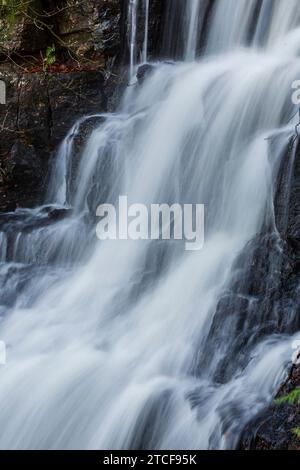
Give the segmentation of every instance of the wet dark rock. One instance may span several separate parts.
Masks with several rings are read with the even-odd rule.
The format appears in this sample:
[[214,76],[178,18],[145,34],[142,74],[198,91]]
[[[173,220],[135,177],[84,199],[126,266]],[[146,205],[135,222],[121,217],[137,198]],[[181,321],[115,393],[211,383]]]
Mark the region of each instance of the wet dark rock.
[[72,214],[72,210],[68,209],[51,209],[48,214],[48,218],[52,221],[59,221],[71,215]]
[[31,207],[40,203],[44,193],[49,164],[54,153],[60,143],[74,123],[82,116],[105,111],[107,106],[105,92],[104,75],[100,71],[47,74],[42,73],[30,74],[24,74],[12,68],[6,68],[5,72],[0,73],[0,78],[4,77],[7,84],[7,106],[0,105],[0,122],[5,123],[0,130],[0,211],[13,210],[17,207]]
[[[21,12],[12,4],[18,2],[7,2],[5,6],[1,1],[0,10],[0,58],[8,56],[33,54],[38,54],[42,48],[46,48],[49,43],[49,31],[45,28],[38,28],[35,21],[39,17],[32,12],[41,12],[41,2],[38,0],[31,0],[31,3],[20,0],[19,4]],[[43,8],[47,10],[52,2],[48,0],[43,0]]]
[[137,73],[137,79],[139,84],[141,85],[150,74],[155,70],[155,66],[148,64],[144,64],[139,67]]
[[295,244],[299,246],[300,242],[300,209],[299,205],[300,193],[300,169],[299,146],[294,153],[294,147],[298,145],[296,141],[293,148],[291,145],[292,141],[291,141],[285,158],[283,158],[278,174],[278,181],[277,190],[275,196],[275,205],[276,225],[281,236],[288,241],[289,244]]
[[[300,272],[299,268],[300,250],[297,215],[300,210],[300,194],[299,190],[300,178],[300,146],[296,148],[295,157],[289,150],[287,141],[287,149],[278,172],[277,181],[275,188],[274,204],[276,227],[266,220],[265,229],[251,240],[237,259],[233,267],[231,281],[220,298],[207,338],[203,355],[195,359],[194,374],[205,371],[214,378],[215,383],[222,384],[226,383],[245,369],[251,359],[251,352],[261,340],[275,334],[294,334],[300,330]],[[243,432],[240,447],[246,449],[283,449],[300,448],[300,442],[290,430],[300,426],[300,406],[272,405],[251,421]],[[300,368],[293,370],[288,379],[280,389],[279,397],[300,385]],[[214,360],[217,349],[219,360]],[[228,345],[228,337],[233,338]]]
[[[0,7],[0,79],[7,82],[7,105],[0,105],[0,211],[13,210],[18,207],[30,207],[42,203],[50,164],[55,151],[60,143],[76,120],[87,114],[116,111],[128,80],[127,68],[129,59],[129,32],[127,26],[128,2],[119,0],[85,0],[81,2],[66,0],[33,0],[28,11],[28,2],[20,2],[19,9],[14,9],[12,15],[9,7]],[[161,44],[162,28],[167,1],[153,0],[150,4],[149,29],[149,57],[156,57]],[[32,166],[27,166],[23,186],[20,179],[15,188],[11,171],[16,145],[20,148],[20,142],[26,150],[27,162],[32,155]],[[145,10],[140,1],[137,37],[137,57],[140,58],[144,40]],[[55,46],[55,59],[57,63],[55,73],[45,65],[46,49],[50,46]],[[9,55],[17,65],[13,67]],[[74,161],[76,166],[79,159],[75,156]],[[144,69],[142,80],[147,75]],[[20,160],[15,170],[20,167]],[[40,24],[41,18],[45,24]]]
[[27,209],[18,209],[12,212],[0,213],[0,231],[4,233],[16,235],[19,233],[28,233],[40,228],[46,227],[51,224],[62,220],[73,213],[70,209],[61,208],[50,206],[45,206],[34,211]]
[[[112,71],[121,52],[121,9],[119,0],[106,0],[99,4],[98,0],[86,0],[82,2],[45,0],[31,2],[30,15],[24,15],[23,8],[27,9],[27,1],[20,5],[20,11],[15,9],[12,18],[10,7],[0,7],[0,30],[2,34],[0,41],[0,79],[7,83],[7,105],[0,105],[0,211],[13,210],[18,207],[31,207],[42,203],[50,164],[55,151],[60,143],[76,120],[85,115],[104,112],[115,109],[119,101],[120,91],[124,86],[122,69]],[[76,61],[65,67],[66,71],[59,73],[50,73],[43,69],[42,58],[46,54],[45,49],[54,43],[56,59],[70,61],[70,51],[73,58],[77,56]],[[53,34],[47,26],[37,28],[32,11],[58,12],[44,21],[50,21]],[[13,66],[6,58],[9,53],[20,66]],[[72,71],[73,66],[88,64],[88,69],[77,70]],[[32,57],[33,64],[28,64],[25,55]],[[19,175],[24,172],[23,184]],[[24,156],[21,162],[21,152]]]
[[[277,404],[275,403],[266,409],[246,426],[241,437],[240,442],[238,447],[243,450],[300,450],[300,440],[292,430],[300,428],[300,404]],[[288,378],[282,386],[276,398],[284,397],[293,390],[300,385],[300,366],[293,366],[291,370]]]
[[50,128],[51,136],[50,140],[52,145],[55,146],[64,138],[67,132],[80,117],[90,114],[99,113],[106,110],[106,97],[104,91],[104,77],[102,72],[98,71],[92,71],[88,72],[76,72],[65,74],[51,74],[47,77],[48,87],[48,95],[50,111]]
[[75,0],[31,0],[31,2],[18,2],[17,7],[9,6],[0,6],[0,30],[2,38],[0,42],[0,57],[10,55],[19,61],[22,56],[31,55],[31,58],[38,57],[41,51],[44,56],[44,50],[53,44],[59,57],[71,56],[82,63],[93,63],[97,66],[106,66],[111,59],[116,59],[120,52],[121,37],[120,32],[120,25],[121,15],[120,0],[105,0],[101,2],[97,0],[86,0],[79,2]]
[[[300,304],[299,297],[300,275],[299,262],[300,258],[299,227],[300,197],[300,147],[297,141],[295,154],[289,145],[278,172],[274,203],[276,226],[279,233],[273,235],[270,240],[257,245],[256,249],[252,250],[252,260],[246,277],[241,284],[237,281],[236,288],[256,298],[256,306],[250,317],[260,325],[259,337],[265,334],[281,333],[292,334],[300,330]],[[300,441],[292,430],[300,427],[300,405],[273,404],[248,424],[241,437],[240,448],[245,449],[295,449],[300,450]],[[288,378],[280,388],[277,397],[285,396],[300,385],[300,366],[293,366],[289,374]],[[256,341],[255,335],[250,342]],[[237,344],[237,353],[241,344]]]
[[34,205],[40,194],[42,182],[42,168],[41,161],[35,150],[34,146],[18,139],[13,144],[10,152],[5,160],[1,162],[2,172],[0,182],[0,195],[3,190],[1,203],[5,205],[5,209],[12,210],[17,207],[21,207],[25,205]]
[[[66,8],[57,15],[56,22],[59,36],[63,38],[64,42],[73,50],[80,59],[91,61],[107,66],[111,60],[115,60],[120,53],[121,36],[120,31],[121,10],[119,0],[107,0],[100,2],[97,0],[86,0],[83,2],[76,2],[72,8]],[[61,2],[66,5],[66,1]]]

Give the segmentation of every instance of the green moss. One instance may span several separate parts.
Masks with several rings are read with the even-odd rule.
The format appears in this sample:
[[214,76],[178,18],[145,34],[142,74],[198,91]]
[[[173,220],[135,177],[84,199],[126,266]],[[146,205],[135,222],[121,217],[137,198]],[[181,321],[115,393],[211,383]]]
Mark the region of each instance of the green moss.
[[294,428],[292,431],[295,436],[300,439],[300,428]]
[[296,404],[300,404],[300,387],[294,390],[287,395],[286,396],[275,399],[274,403],[278,405],[285,404],[292,405]]
[[1,10],[1,17],[6,20],[7,24],[11,29],[18,21],[17,15],[24,6],[24,0],[0,0]]
[[8,42],[14,37],[16,25],[21,21],[23,17],[22,12],[29,6],[28,0],[0,0],[0,53],[3,49],[5,52],[7,42]]

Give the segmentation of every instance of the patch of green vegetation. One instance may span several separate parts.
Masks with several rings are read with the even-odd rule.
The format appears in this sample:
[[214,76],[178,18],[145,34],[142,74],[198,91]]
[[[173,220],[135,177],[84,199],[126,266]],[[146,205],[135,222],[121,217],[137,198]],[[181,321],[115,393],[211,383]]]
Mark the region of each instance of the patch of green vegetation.
[[17,16],[20,11],[24,6],[26,1],[22,0],[0,0],[0,9],[1,17],[6,20],[7,24],[11,28],[16,24],[18,20]]
[[31,6],[33,0],[0,0],[0,54],[2,51],[5,55],[6,45],[13,39],[16,33],[16,27],[27,15],[28,8]]
[[300,387],[298,387],[287,395],[283,397],[278,398],[274,400],[274,403],[278,405],[285,404],[291,405],[296,404],[300,404]]
[[300,439],[300,428],[294,428],[292,431],[295,436]]
[[54,43],[52,46],[48,46],[46,50],[46,55],[43,61],[43,66],[45,70],[56,62],[56,49]]

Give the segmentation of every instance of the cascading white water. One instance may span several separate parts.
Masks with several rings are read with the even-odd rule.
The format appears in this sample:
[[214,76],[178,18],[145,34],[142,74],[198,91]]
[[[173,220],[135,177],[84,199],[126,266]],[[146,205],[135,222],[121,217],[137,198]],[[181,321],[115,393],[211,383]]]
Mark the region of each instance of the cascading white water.
[[[235,47],[244,46],[246,45],[249,39],[249,29],[256,10],[257,6],[259,0],[241,0],[237,2],[234,0],[219,0],[217,7],[214,11],[213,20],[208,39],[207,51],[210,53],[216,53],[229,51]],[[268,10],[268,15],[271,14],[272,5]]]
[[[198,31],[198,21],[200,12],[201,2],[200,0],[191,0],[188,4],[190,11],[188,17],[188,31],[187,44],[185,56],[187,60],[195,60],[196,54],[196,50]],[[204,7],[201,11],[204,12]]]
[[129,0],[129,6],[128,17],[130,21],[130,78],[132,78],[134,74],[134,69],[136,62],[136,41],[137,19],[137,8],[138,0]]
[[[138,62],[137,39],[137,31],[138,11],[138,7],[141,6],[141,2],[138,0],[129,0],[128,14],[130,30],[129,29],[130,45],[130,71],[129,73],[131,81],[135,75],[135,69]],[[141,55],[142,62],[146,63],[148,59],[148,51],[149,29],[149,0],[143,0],[144,18],[144,37]]]
[[78,135],[79,130],[83,120],[79,120],[79,121],[75,123],[64,140],[63,141],[60,146],[55,160],[55,166],[52,172],[51,176],[51,180],[49,184],[49,189],[47,198],[50,203],[55,203],[63,206],[67,204],[68,195],[67,194],[67,182],[70,171],[70,159],[72,155],[73,146],[74,142],[74,138]]
[[210,30],[208,41],[207,51],[212,53],[228,51],[235,47],[242,46],[246,46],[249,41],[254,45],[263,44],[270,47],[275,46],[276,41],[281,41],[284,36],[299,25],[299,2],[296,0],[290,0],[287,9],[287,3],[280,0],[252,0],[241,0],[237,2],[234,0],[218,0],[217,7],[214,11],[212,26]]
[[52,171],[47,194],[46,202],[50,204],[55,204],[59,206],[68,206],[70,198],[68,194],[68,182],[70,178],[71,168],[71,159],[73,155],[74,140],[78,135],[81,129],[81,126],[86,122],[96,118],[102,118],[104,114],[94,114],[81,118],[74,124],[65,138],[59,146]]
[[142,58],[144,63],[146,63],[148,59],[148,50],[149,30],[149,0],[144,0],[145,21],[144,36],[143,51]]
[[[0,278],[4,271],[40,267],[37,272],[30,271],[31,279],[16,303],[9,302],[3,314],[0,336],[8,344],[8,365],[0,370],[0,421],[1,427],[0,448],[174,449],[234,448],[245,423],[271,400],[291,355],[290,338],[271,335],[258,341],[243,367],[229,354],[233,372],[228,380],[218,383],[214,374],[224,357],[222,344],[217,341],[206,366],[197,359],[206,354],[206,341],[211,331],[219,299],[230,284],[236,259],[272,214],[273,186],[277,168],[292,131],[282,120],[283,112],[289,104],[291,83],[300,73],[297,47],[300,43],[300,29],[296,29],[300,12],[300,2],[277,0],[260,12],[267,26],[262,47],[244,47],[255,38],[249,36],[257,1],[218,0],[213,13],[206,56],[195,62],[182,63],[157,65],[155,72],[143,84],[126,93],[119,113],[105,116],[88,140],[76,176],[66,172],[72,137],[80,124],[74,127],[62,147],[65,182],[52,183],[53,202],[64,203],[73,178],[77,189],[68,202],[74,209],[73,216],[50,226],[38,228],[27,242],[21,235],[15,242],[16,250],[1,266]],[[104,201],[114,202],[125,193],[131,202],[190,202],[206,204],[206,244],[200,253],[188,253],[172,242],[96,241],[94,226],[82,235],[82,222],[88,211]],[[196,51],[198,14],[204,16],[200,2],[186,2],[189,31],[188,51]],[[75,265],[66,267],[52,246],[60,247],[67,236]],[[136,1],[130,3],[132,32],[136,24]],[[26,249],[33,240],[36,247],[36,259]],[[131,74],[134,67],[134,34],[131,43]],[[92,254],[82,253],[85,242],[93,247]],[[43,220],[43,207],[32,215]],[[51,250],[45,252],[45,236],[50,240]],[[270,136],[277,137],[270,156]],[[229,332],[226,341],[229,348],[234,339]],[[4,242],[0,259],[4,260],[7,246]],[[281,15],[282,26],[274,33]],[[74,254],[77,239],[79,254]]]

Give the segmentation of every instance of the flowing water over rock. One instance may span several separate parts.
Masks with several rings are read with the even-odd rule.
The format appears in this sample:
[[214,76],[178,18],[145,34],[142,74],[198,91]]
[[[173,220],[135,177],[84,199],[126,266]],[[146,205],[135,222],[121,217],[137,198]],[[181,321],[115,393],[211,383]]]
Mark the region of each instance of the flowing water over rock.
[[[47,205],[33,210],[20,210],[5,216],[0,225],[1,337],[7,344],[8,365],[0,370],[0,400],[1,448],[183,449],[234,448],[246,423],[271,400],[291,358],[291,337],[297,330],[294,323],[285,329],[285,318],[279,335],[271,316],[285,313],[269,311],[265,319],[255,315],[256,295],[250,279],[244,285],[240,278],[247,269],[255,248],[255,239],[263,234],[267,237],[266,253],[271,243],[280,254],[280,238],[274,214],[274,200],[278,173],[292,133],[291,83],[300,75],[298,55],[300,48],[300,5],[298,0],[245,1],[218,0],[212,4],[204,0],[174,1],[172,18],[165,28],[169,58],[187,60],[158,64],[144,83],[127,89],[118,113],[100,116],[102,122],[93,128],[77,165],[71,165],[73,143],[84,120],[76,124],[60,147],[47,196]],[[206,207],[206,241],[203,251],[186,253],[180,243],[149,241],[97,241],[94,220],[97,205],[106,202],[115,203],[120,195],[126,195],[131,203],[204,203]],[[139,3],[132,0],[129,5],[131,22],[131,77],[136,64],[136,25]],[[204,54],[195,60],[208,13],[211,19]],[[235,297],[230,296],[235,285]]]

